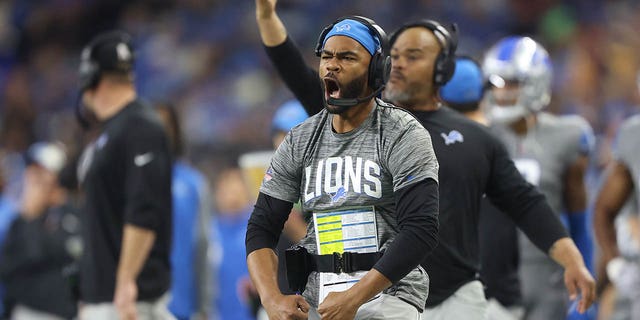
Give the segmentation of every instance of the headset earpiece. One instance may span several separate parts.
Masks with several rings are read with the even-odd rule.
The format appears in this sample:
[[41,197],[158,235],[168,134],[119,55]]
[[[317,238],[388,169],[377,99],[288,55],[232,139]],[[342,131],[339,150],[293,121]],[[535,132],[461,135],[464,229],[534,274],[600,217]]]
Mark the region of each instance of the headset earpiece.
[[375,90],[376,90],[385,84],[388,80],[390,74],[391,66],[391,60],[389,56],[385,56],[380,53],[376,53],[373,57],[369,65],[368,80],[369,86]]

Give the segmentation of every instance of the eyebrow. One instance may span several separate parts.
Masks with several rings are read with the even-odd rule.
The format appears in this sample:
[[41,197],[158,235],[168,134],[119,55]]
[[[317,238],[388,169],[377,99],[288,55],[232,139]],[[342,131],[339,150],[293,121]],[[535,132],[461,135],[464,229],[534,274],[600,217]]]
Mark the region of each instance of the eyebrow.
[[[422,53],[423,51],[422,49],[418,48],[409,48],[404,50],[402,50],[408,53]],[[397,51],[395,52],[402,51],[396,48],[394,48],[390,51]]]
[[358,54],[356,52],[347,50],[348,51],[342,51],[334,53],[328,50],[323,50],[322,53],[323,54],[334,56],[333,55],[340,57],[349,56],[356,56],[357,58]]

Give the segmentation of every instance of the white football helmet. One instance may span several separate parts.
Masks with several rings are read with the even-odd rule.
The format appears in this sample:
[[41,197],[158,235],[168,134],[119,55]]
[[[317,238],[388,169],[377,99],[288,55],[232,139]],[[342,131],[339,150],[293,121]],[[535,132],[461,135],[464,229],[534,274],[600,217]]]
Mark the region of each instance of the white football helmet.
[[551,95],[552,66],[547,52],[539,43],[528,37],[512,36],[503,39],[490,48],[484,59],[482,69],[489,86],[487,95],[488,103],[487,115],[490,121],[508,124],[523,118],[529,114],[539,112],[549,104]]

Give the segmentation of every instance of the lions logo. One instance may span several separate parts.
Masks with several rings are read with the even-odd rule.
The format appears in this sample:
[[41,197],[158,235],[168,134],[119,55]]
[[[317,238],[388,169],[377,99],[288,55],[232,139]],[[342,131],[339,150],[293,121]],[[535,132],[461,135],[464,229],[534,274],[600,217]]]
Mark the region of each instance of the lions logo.
[[456,143],[454,142],[458,142],[463,143],[464,139],[463,135],[460,132],[456,130],[452,130],[448,135],[444,133],[441,133],[441,136],[444,140],[446,146],[450,145]]
[[336,202],[341,199],[346,197],[346,191],[344,187],[342,186],[334,193],[330,193],[332,200],[332,202]]

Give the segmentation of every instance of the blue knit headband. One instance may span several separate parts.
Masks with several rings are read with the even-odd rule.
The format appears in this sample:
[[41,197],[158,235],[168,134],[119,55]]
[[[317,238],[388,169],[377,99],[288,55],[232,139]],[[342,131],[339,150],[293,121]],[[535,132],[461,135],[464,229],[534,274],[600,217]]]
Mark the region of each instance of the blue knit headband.
[[323,48],[328,39],[333,36],[340,35],[349,37],[355,40],[359,43],[373,56],[380,47],[380,42],[367,26],[358,21],[350,19],[345,19],[334,25],[331,31],[326,36],[323,43]]

